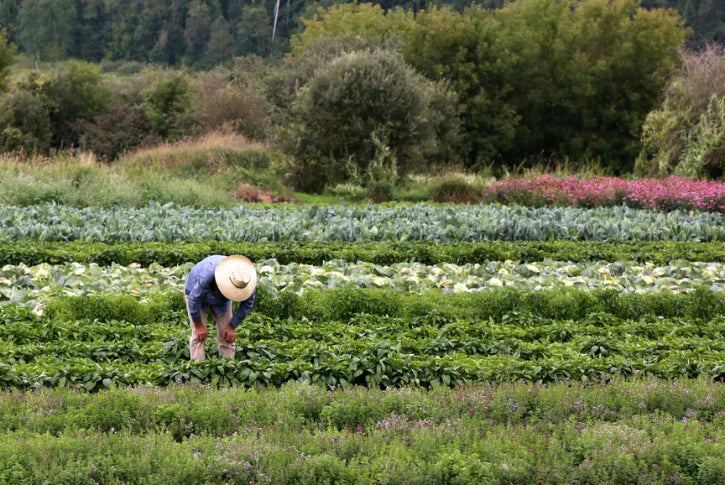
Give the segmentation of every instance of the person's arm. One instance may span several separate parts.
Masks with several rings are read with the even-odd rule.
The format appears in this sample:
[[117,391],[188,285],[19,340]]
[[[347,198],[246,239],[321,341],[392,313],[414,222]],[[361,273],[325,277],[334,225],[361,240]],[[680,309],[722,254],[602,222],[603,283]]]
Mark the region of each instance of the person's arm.
[[230,322],[231,327],[235,329],[247,316],[251,310],[253,306],[256,296],[256,289],[248,299],[241,302],[240,303],[239,307],[232,318]]
[[189,315],[195,330],[195,334],[200,341],[205,341],[208,335],[208,330],[202,320],[201,309],[204,295],[209,290],[205,287],[208,286],[208,278],[200,277],[192,286],[188,298]]

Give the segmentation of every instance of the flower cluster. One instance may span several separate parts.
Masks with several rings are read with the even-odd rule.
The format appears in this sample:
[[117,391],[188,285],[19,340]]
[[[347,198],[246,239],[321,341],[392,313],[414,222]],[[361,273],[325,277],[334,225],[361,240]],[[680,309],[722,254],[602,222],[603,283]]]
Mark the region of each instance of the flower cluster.
[[513,179],[498,181],[482,191],[483,200],[487,202],[516,203],[529,206],[554,206],[603,207],[623,204],[630,207],[665,211],[679,209],[725,212],[725,183],[718,181],[694,180],[676,176],[660,179],[650,178],[631,180],[614,177],[595,176],[587,179],[571,176],[561,178],[550,175],[544,175],[534,179]]

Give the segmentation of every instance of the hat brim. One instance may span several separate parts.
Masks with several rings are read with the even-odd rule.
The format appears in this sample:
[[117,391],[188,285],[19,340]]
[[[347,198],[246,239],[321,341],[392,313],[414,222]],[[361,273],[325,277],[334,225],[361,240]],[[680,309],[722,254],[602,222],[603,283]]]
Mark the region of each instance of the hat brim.
[[[246,257],[239,255],[233,255],[227,257],[217,264],[215,271],[215,280],[219,289],[224,296],[230,300],[235,301],[243,301],[248,299],[256,289],[257,279],[257,273],[251,261]],[[246,274],[249,278],[248,284],[243,288],[236,287],[230,278],[234,273],[238,278]]]

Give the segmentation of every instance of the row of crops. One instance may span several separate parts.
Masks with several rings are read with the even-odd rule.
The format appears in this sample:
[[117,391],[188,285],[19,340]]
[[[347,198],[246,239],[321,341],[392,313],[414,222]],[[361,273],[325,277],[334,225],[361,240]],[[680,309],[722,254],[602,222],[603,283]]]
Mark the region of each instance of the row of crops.
[[[0,483],[666,483],[725,483],[722,428],[725,404],[725,252],[722,213],[638,210],[622,207],[592,209],[430,205],[240,207],[229,211],[151,205],[142,209],[47,206],[0,208],[0,399]],[[209,254],[250,255],[260,276],[254,310],[238,329],[235,359],[218,358],[212,327],[205,362],[189,362],[189,330],[182,291],[184,278],[194,263]]]
[[383,291],[347,290],[326,292],[312,299],[268,297],[238,331],[238,351],[234,361],[213,358],[201,363],[188,362],[188,329],[178,297],[140,303],[117,297],[73,298],[50,302],[45,316],[36,316],[26,311],[5,309],[2,315],[0,383],[10,387],[30,387],[80,385],[91,391],[114,385],[165,385],[190,379],[222,384],[278,384],[299,379],[331,386],[355,384],[381,386],[456,384],[466,381],[510,381],[520,379],[549,382],[564,379],[606,380],[614,376],[725,377],[725,329],[725,297],[703,290],[689,295],[651,300],[600,293],[502,293],[484,298],[462,296],[454,302],[464,310],[457,310],[424,295],[410,295],[402,300]]
[[483,205],[454,207],[445,205],[343,206],[326,207],[322,206],[278,208],[241,206],[233,209],[195,209],[155,204],[142,208],[90,208],[78,209],[50,204],[41,206],[0,208],[0,242],[8,242],[17,240],[112,242],[127,241],[158,242],[215,240],[259,242],[272,241],[426,241],[442,243],[485,240],[540,241],[556,239],[582,241],[725,241],[725,213],[675,210],[670,212],[634,209],[622,206],[592,209],[572,208],[529,208],[517,206]]
[[[430,290],[459,293],[474,292],[506,287],[520,290],[565,289],[611,289],[625,293],[648,293],[668,290],[677,293],[703,286],[720,292],[725,284],[725,264],[712,262],[673,261],[666,265],[656,265],[651,262],[588,262],[576,263],[557,261],[522,263],[511,260],[459,265],[450,263],[431,265],[411,262],[382,265],[365,262],[352,263],[339,260],[330,260],[321,265],[291,263],[283,265],[274,259],[256,261],[261,287],[270,293],[291,292],[300,294],[309,289],[321,290],[344,287],[379,288],[418,293]],[[4,265],[0,270],[0,296],[12,303],[40,310],[45,302],[57,296],[86,296],[113,292],[122,287],[128,294],[141,296],[161,292],[182,292],[185,277],[194,263],[165,267],[155,263],[143,268],[139,264],[100,266],[94,263],[74,262],[54,265],[47,263],[31,266],[23,265]]]

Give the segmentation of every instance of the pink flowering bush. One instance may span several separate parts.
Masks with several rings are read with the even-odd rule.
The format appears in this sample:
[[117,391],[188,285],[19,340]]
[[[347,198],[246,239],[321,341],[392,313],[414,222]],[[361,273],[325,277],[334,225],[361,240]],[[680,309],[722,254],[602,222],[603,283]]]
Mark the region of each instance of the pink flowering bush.
[[675,176],[662,179],[650,178],[627,180],[615,177],[596,176],[587,179],[571,176],[561,178],[550,175],[544,175],[534,179],[510,179],[496,182],[482,192],[483,202],[515,203],[530,206],[553,206],[604,207],[624,204],[630,207],[668,211],[677,209],[725,212],[725,183],[718,181],[696,180]]

